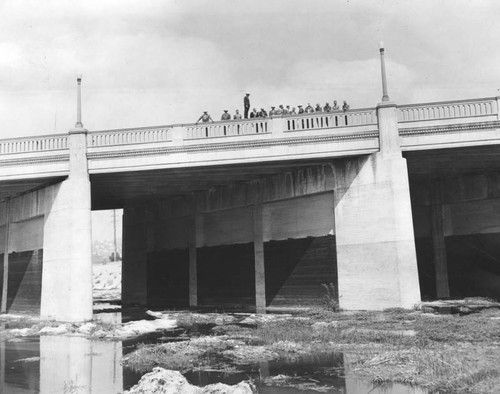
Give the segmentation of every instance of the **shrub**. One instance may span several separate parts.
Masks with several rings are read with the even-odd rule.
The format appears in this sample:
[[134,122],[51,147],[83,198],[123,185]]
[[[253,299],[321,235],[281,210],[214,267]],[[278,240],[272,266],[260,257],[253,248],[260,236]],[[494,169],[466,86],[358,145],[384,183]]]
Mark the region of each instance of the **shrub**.
[[332,282],[327,284],[322,284],[323,290],[324,288],[323,302],[325,306],[326,309],[330,311],[336,312],[340,311],[340,309],[336,290],[335,286]]

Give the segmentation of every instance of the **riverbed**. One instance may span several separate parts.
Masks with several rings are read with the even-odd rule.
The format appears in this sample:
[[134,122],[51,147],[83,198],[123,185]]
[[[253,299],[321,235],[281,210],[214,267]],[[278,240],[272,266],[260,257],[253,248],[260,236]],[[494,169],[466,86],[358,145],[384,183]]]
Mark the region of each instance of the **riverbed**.
[[[121,393],[137,384],[143,373],[127,363],[127,357],[139,347],[148,344],[158,345],[192,341],[196,338],[222,338],[214,327],[225,327],[220,324],[197,324],[189,329],[185,326],[162,330],[132,338],[117,340],[89,338],[78,335],[39,335],[3,338],[0,343],[0,383],[2,392],[15,394],[40,393],[48,394],[67,393]],[[318,355],[296,354],[265,361],[246,362],[244,358],[236,362],[226,358],[222,363],[215,357],[212,363],[203,367],[190,367],[182,371],[190,383],[200,386],[218,382],[232,385],[242,381],[252,381],[259,393],[276,394],[309,393],[349,393],[419,394],[426,392],[410,386],[399,384],[378,385],[350,373],[346,360],[349,355],[339,352],[328,352]],[[122,319],[121,312],[97,313],[96,317],[110,323],[119,323]],[[240,314],[227,319],[231,327],[249,327],[248,317]],[[17,321],[10,324],[20,328],[24,323]],[[128,314],[123,320],[129,321],[134,319]],[[9,327],[9,323],[4,323],[4,333]],[[136,318],[144,318],[145,314],[136,314]]]

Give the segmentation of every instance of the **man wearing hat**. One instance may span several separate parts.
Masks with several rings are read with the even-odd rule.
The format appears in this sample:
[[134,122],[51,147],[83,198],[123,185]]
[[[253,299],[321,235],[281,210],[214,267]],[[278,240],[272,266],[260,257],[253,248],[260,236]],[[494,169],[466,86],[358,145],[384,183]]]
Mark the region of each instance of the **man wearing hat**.
[[230,120],[231,118],[230,113],[229,115],[228,110],[224,110],[224,112],[221,117],[222,122],[223,121]]
[[303,108],[302,109],[302,105],[298,105],[298,114],[303,114],[305,112]]
[[196,123],[199,123],[201,119],[202,122],[213,122],[212,118],[210,116],[207,111],[204,111],[203,113],[197,121]]
[[244,98],[244,118],[247,119],[248,117],[248,113],[250,109],[250,102],[249,98],[250,94],[248,93],[247,92]]

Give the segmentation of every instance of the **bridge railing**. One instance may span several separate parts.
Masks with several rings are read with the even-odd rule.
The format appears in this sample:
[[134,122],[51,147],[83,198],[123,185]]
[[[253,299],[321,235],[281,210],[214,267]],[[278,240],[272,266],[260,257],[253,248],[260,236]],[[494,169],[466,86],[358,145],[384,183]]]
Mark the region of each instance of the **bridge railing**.
[[204,138],[231,136],[266,133],[270,132],[269,119],[258,118],[256,119],[250,119],[210,123],[202,123],[185,125],[186,131],[184,139],[188,140]]
[[118,145],[136,144],[168,141],[168,132],[173,126],[159,126],[161,127],[147,128],[126,129],[118,130],[107,130],[92,132],[87,135],[87,143],[89,147],[94,147]]
[[296,131],[341,127],[354,126],[371,125],[377,123],[377,118],[376,111],[373,107],[369,109],[362,109],[344,112],[343,111],[339,111],[324,113],[303,114],[294,116],[286,115],[284,117],[285,123],[285,131]]
[[440,102],[420,104],[405,105],[398,107],[398,122],[410,122],[454,118],[475,117],[498,114],[497,102],[497,98],[487,98],[483,99],[466,100],[449,102]]
[[0,154],[11,154],[20,153],[39,152],[59,150],[63,150],[68,149],[68,134],[59,134],[56,135],[20,138],[4,140],[0,140]]

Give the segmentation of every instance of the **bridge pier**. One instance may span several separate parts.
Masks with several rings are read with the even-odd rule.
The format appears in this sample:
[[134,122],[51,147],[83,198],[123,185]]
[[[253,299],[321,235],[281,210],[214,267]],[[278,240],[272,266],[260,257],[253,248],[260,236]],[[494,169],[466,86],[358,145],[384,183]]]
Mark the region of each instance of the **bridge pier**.
[[431,231],[433,250],[433,260],[435,272],[436,290],[436,298],[449,298],[450,294],[448,276],[446,244],[444,235],[443,212],[442,200],[440,192],[440,183],[434,182],[431,187],[430,193],[431,195],[430,213]]
[[377,310],[394,307],[411,308],[420,302],[420,293],[414,241],[406,160],[402,158],[385,158],[378,153],[368,157],[352,160],[336,166],[335,209],[335,222],[337,251],[339,302],[342,308],[350,310]]
[[41,305],[41,317],[47,319],[55,319],[61,321],[83,321],[92,319],[92,267],[90,182],[87,168],[86,147],[87,131],[82,128],[70,130],[69,138],[70,162],[70,173],[68,178],[51,189],[54,193],[52,203],[45,215],[43,246],[43,263]]
[[381,309],[393,307],[411,308],[420,302],[420,294],[407,165],[400,148],[396,105],[390,102],[384,102],[377,107],[379,132],[380,152],[369,156],[351,160],[335,165],[335,220],[337,251],[339,302],[341,307],[347,309]]
[[122,304],[125,306],[134,306],[147,307],[147,240],[148,228],[145,218],[135,209],[131,207],[125,207],[123,215],[123,257],[122,264]]

